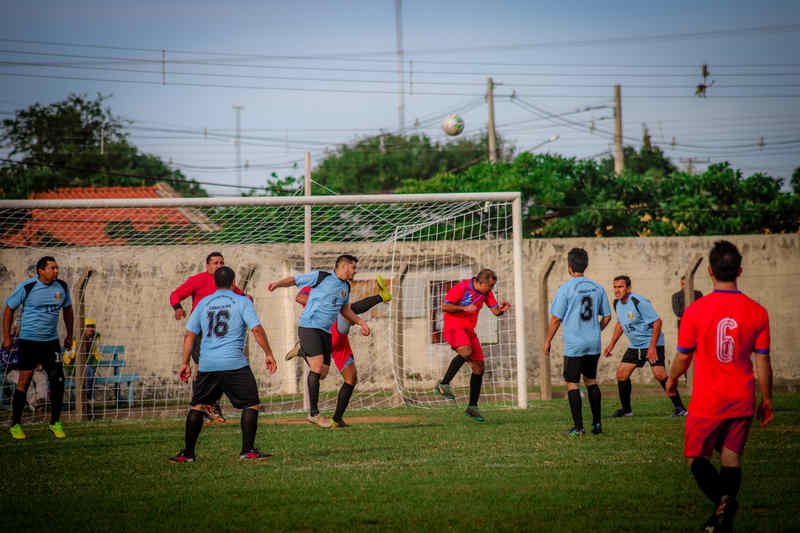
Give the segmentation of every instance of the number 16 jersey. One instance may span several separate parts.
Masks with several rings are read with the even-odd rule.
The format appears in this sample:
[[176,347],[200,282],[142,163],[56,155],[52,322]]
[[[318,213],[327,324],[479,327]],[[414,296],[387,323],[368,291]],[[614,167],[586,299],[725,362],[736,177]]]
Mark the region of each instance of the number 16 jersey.
[[610,316],[611,312],[607,296],[603,287],[597,283],[583,276],[576,276],[560,286],[550,307],[550,314],[562,320],[562,332],[564,344],[564,356],[569,357],[601,354],[601,328],[598,320],[598,316]]
[[194,309],[186,325],[186,329],[196,334],[202,333],[202,339],[199,362],[199,372],[231,370],[235,370],[249,365],[243,351],[247,331],[260,325],[253,303],[246,297],[225,289],[220,289],[201,300]]

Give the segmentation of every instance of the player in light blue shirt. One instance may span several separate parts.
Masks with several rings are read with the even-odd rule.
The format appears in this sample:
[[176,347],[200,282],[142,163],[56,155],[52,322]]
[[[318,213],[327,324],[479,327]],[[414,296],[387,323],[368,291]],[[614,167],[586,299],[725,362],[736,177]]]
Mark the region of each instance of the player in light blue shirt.
[[[641,368],[647,360],[655,379],[665,388],[667,380],[665,369],[664,338],[661,319],[649,301],[640,295],[632,292],[630,276],[622,275],[615,277],[613,284],[615,298],[614,305],[617,321],[611,341],[603,353],[608,358],[624,330],[630,343],[617,370],[618,388],[622,407],[611,415],[615,418],[632,416],[631,399],[631,384],[630,377],[635,368]],[[679,394],[670,397],[674,406],[673,417],[686,416],[688,412],[683,405]]]
[[242,448],[239,459],[256,459],[270,457],[254,447],[258,416],[259,398],[257,385],[251,369],[243,353],[247,332],[251,330],[257,343],[265,353],[265,368],[272,375],[277,368],[266,334],[257,316],[252,301],[246,297],[233,292],[235,274],[231,268],[224,266],[215,270],[214,279],[217,290],[200,301],[193,311],[187,323],[184,340],[182,364],[179,373],[180,379],[187,383],[191,376],[189,363],[196,335],[202,332],[203,337],[200,349],[199,367],[187,417],[184,449],[169,461],[176,463],[190,463],[195,461],[195,446],[203,425],[205,411],[208,406],[216,404],[224,392],[235,409],[241,409]]
[[580,437],[585,433],[582,415],[582,406],[579,385],[582,374],[586,386],[593,418],[593,435],[602,433],[601,418],[601,393],[596,379],[597,367],[601,349],[601,333],[611,319],[611,313],[606,293],[602,286],[584,276],[584,272],[588,265],[588,253],[580,248],[573,248],[567,255],[568,269],[571,279],[562,285],[558,290],[550,308],[551,317],[544,345],[544,354],[549,356],[553,337],[563,322],[564,360],[563,376],[567,385],[569,403],[574,424],[567,434],[571,437]]

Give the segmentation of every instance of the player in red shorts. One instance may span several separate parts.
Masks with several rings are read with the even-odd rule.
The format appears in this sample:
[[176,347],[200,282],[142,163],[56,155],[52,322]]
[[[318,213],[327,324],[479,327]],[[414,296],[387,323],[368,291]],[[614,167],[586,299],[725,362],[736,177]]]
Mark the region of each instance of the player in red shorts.
[[444,337],[456,354],[452,360],[443,378],[436,386],[436,392],[449,399],[455,399],[449,384],[464,363],[469,362],[472,372],[470,380],[470,397],[466,415],[476,421],[483,422],[484,420],[477,407],[485,368],[483,350],[474,329],[477,322],[479,312],[484,302],[495,316],[500,316],[512,306],[507,302],[498,304],[492,291],[498,277],[491,269],[483,269],[473,278],[459,282],[447,292],[442,308],[444,312]]
[[[685,430],[684,454],[699,487],[714,503],[714,512],[705,525],[707,532],[731,531],[733,517],[738,506],[737,496],[741,482],[741,458],[747,439],[753,415],[757,414],[762,426],[773,419],[772,388],[772,370],[770,360],[770,331],[767,310],[737,289],[737,279],[741,272],[741,254],[731,242],[717,241],[709,254],[709,273],[712,279],[714,292],[694,302],[683,314],[678,341],[678,353],[672,366],[666,388],[668,395],[677,392],[677,379],[689,369],[694,354],[695,364],[693,388]],[[754,351],[761,395],[761,403],[755,409],[755,381],[751,355]],[[715,447],[720,454],[721,469],[718,473],[709,460]]]

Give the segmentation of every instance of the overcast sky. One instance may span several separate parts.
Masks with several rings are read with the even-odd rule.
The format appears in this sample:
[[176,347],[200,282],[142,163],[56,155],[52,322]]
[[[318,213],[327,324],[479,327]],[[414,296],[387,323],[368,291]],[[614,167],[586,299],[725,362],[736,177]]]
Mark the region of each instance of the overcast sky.
[[[760,171],[787,179],[800,162],[800,16],[797,0],[636,2],[630,1],[491,2],[402,0],[403,84],[406,132],[423,131],[438,141],[445,138],[439,126],[442,117],[456,110],[465,118],[465,136],[479,136],[487,127],[486,85],[489,75],[497,82],[495,110],[498,132],[520,150],[547,151],[573,157],[602,157],[611,147],[613,84],[621,84],[625,143],[640,147],[644,125],[656,143],[683,169],[691,157],[701,171],[710,162],[728,161],[747,175]],[[47,104],[65,99],[70,93],[114,95],[108,102],[114,114],[131,121],[131,141],[143,151],[156,154],[199,181],[235,185],[263,186],[270,173],[301,176],[303,153],[311,151],[315,160],[338,145],[375,133],[400,130],[396,2],[389,0],[327,2],[307,1],[293,7],[286,2],[116,1],[33,1],[5,3],[0,21],[0,118],[35,103]],[[241,162],[245,169],[237,168],[234,106],[241,106]],[[704,63],[709,67],[707,98],[694,97]],[[205,187],[213,194],[235,194],[235,187]]]

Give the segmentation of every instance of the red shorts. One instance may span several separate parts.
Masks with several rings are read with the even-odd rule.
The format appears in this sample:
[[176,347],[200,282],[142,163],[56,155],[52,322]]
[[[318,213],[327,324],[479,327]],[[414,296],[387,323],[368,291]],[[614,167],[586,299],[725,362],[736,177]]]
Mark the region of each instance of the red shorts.
[[472,354],[469,360],[474,361],[484,361],[484,354],[480,343],[474,329],[456,328],[453,328],[444,330],[444,337],[454,351],[459,347],[464,346],[472,346]]
[[338,370],[341,372],[346,365],[350,362],[354,362],[352,349],[347,335],[339,333],[335,322],[331,330],[332,336],[332,358]]
[[684,445],[684,456],[688,458],[693,457],[711,457],[715,448],[719,453],[723,446],[740,455],[741,455],[745,447],[752,421],[752,416],[733,418],[707,418],[694,416],[690,412],[686,418],[686,423]]

